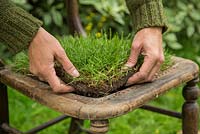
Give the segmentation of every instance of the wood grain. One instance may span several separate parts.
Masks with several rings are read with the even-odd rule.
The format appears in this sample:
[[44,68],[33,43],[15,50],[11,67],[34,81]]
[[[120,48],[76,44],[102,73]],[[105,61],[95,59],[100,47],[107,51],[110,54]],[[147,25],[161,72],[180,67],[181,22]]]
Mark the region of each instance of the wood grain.
[[172,88],[189,81],[197,77],[198,77],[198,72],[199,70],[197,64],[189,60],[174,57],[173,59],[175,64],[164,72],[160,73],[158,77],[154,82],[131,86],[126,88],[122,90],[104,97],[96,98],[87,97],[78,95],[73,93],[60,94],[56,94],[52,92],[51,88],[46,84],[39,81],[33,79],[29,77],[14,73],[8,68],[2,68],[0,71],[0,81],[14,88],[25,95],[28,96],[34,100],[64,114],[77,118],[81,119],[100,120],[107,119],[115,117],[122,115],[139,107],[143,105],[150,100],[157,98],[160,95],[168,91]]

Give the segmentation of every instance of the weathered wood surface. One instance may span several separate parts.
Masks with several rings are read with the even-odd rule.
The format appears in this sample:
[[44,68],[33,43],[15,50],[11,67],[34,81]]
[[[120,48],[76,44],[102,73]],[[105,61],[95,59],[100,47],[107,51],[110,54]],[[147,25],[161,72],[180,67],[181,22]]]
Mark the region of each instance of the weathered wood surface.
[[100,120],[116,117],[126,113],[135,109],[141,106],[150,100],[155,98],[174,87],[175,87],[182,83],[187,82],[197,77],[198,77],[198,66],[192,61],[180,58],[174,58],[174,65],[165,71],[160,74],[158,78],[153,82],[139,85],[135,85],[122,90],[104,97],[98,98],[93,98],[77,95],[73,93],[68,93],[60,95],[53,93],[48,85],[39,81],[32,79],[29,77],[16,74],[6,68],[0,70],[0,81],[16,89],[22,93],[36,101],[49,107],[60,112],[73,117],[81,119]]

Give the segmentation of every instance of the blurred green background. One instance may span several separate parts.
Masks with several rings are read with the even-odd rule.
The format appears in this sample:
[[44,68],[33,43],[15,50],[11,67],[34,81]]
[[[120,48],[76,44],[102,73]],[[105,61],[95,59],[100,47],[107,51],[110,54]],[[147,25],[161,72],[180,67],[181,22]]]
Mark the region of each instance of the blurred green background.
[[[163,39],[164,39],[163,46],[175,55],[191,59],[200,64],[200,0],[163,0],[163,2],[169,26],[168,32],[164,34]],[[129,14],[124,0],[79,0],[80,5],[80,15],[84,28],[87,33],[98,33],[102,31],[107,31],[111,30],[113,34],[117,33],[126,36],[134,31],[131,26],[133,20],[130,20]],[[109,134],[173,134],[177,134],[181,127],[181,121],[160,115],[159,115],[141,110],[136,110],[131,113],[116,119],[112,119]],[[55,35],[65,35],[69,34],[67,19],[66,7],[63,0],[12,0],[18,5],[25,9],[44,22],[43,26],[46,30]],[[46,120],[47,121],[49,117],[55,117],[60,114],[55,112],[30,100],[24,96],[12,90],[9,90],[10,104],[11,124],[23,130],[26,130]],[[181,96],[181,87],[175,89],[171,92],[155,101],[151,102],[156,105],[175,110],[181,110],[181,104],[183,103],[183,99]],[[66,129],[69,127],[69,119],[53,127],[43,131],[42,134],[48,134],[67,133]],[[11,56],[1,44],[0,53],[1,57],[7,58]],[[85,126],[89,126],[87,122]]]

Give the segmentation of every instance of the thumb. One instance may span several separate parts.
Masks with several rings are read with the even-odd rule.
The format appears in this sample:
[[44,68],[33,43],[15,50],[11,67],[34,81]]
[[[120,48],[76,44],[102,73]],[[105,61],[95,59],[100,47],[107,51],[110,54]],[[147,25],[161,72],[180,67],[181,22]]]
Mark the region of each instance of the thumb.
[[69,74],[74,77],[79,77],[80,75],[76,68],[75,67],[71,62],[64,51],[63,49],[63,51],[58,53],[58,54],[55,55],[55,57],[59,62],[60,63],[61,63],[65,71]]
[[133,44],[132,46],[130,55],[126,64],[125,65],[125,66],[133,68],[131,67],[134,67],[137,62],[141,49],[141,46],[138,44]]

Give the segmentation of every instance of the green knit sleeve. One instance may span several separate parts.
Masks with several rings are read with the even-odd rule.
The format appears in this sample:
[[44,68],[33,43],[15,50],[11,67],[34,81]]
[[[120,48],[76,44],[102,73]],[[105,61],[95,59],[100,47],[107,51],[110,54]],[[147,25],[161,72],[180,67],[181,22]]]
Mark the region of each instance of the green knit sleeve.
[[16,53],[22,50],[27,49],[30,43],[40,27],[41,27],[42,23],[42,22],[31,15],[22,9],[16,6],[11,2],[8,0],[0,0],[0,42],[1,42],[9,47],[8,48],[13,52]]
[[164,33],[167,29],[167,26],[165,17],[163,11],[163,7],[162,0],[126,0],[126,3],[129,10],[130,11],[133,23],[133,27],[136,32],[143,28],[149,27],[153,27],[157,26],[159,27],[163,27],[163,31]]

